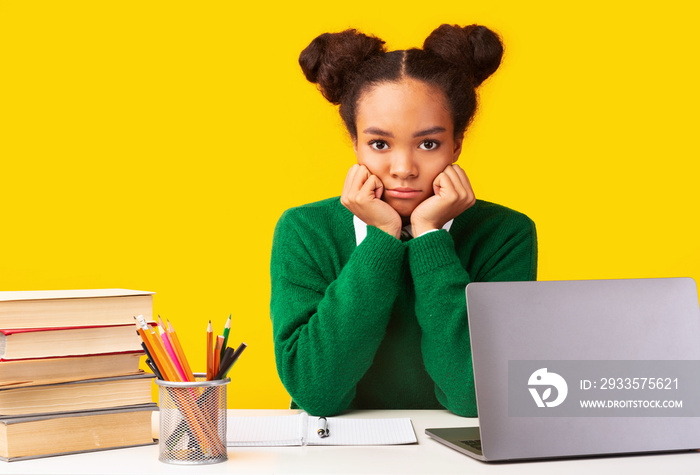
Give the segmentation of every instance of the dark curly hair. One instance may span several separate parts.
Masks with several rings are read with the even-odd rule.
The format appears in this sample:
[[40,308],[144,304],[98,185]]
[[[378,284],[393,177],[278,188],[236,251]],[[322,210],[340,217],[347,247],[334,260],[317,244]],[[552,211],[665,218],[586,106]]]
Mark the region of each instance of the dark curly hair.
[[392,82],[408,77],[423,81],[440,89],[445,95],[453,121],[455,139],[463,134],[475,114],[477,105],[476,88],[499,67],[503,52],[503,47],[499,36],[488,28],[478,25],[461,26],[443,24],[434,30],[424,42],[422,50],[416,48],[387,52],[381,39],[349,29],[339,33],[324,33],[313,40],[300,54],[299,62],[303,72],[308,80],[317,84],[324,97],[332,103],[340,105],[339,112],[353,140],[357,139],[356,118],[356,106],[361,95],[367,88],[381,83]]

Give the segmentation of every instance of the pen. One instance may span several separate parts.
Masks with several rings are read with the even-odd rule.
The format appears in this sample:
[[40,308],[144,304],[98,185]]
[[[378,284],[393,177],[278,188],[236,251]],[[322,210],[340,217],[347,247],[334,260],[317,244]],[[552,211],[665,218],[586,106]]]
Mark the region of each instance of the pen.
[[138,317],[134,316],[137,326],[137,332],[141,337],[147,349],[151,359],[154,364],[159,370],[162,380],[166,380],[164,372],[164,364],[159,357],[154,346],[154,342],[152,341],[150,332],[147,331],[148,327],[141,314]]
[[321,417],[318,419],[319,427],[317,432],[320,438],[324,438],[329,436],[329,431],[326,417]]
[[233,362],[234,348],[229,347],[222,353],[222,357],[219,371],[216,375],[214,379],[225,379],[225,374],[230,368]]
[[159,379],[163,380],[162,374],[161,374],[154,361],[154,359],[150,352],[147,348],[144,342],[142,342],[141,345],[143,349],[147,356],[146,363],[153,372]]
[[163,379],[162,376],[153,363],[150,359],[146,359],[145,362],[147,365],[149,367],[156,377],[162,380]]
[[227,367],[221,369],[223,373],[219,379],[224,379],[241,354],[247,347],[246,343],[242,342],[239,346],[233,353],[231,357],[231,361]]

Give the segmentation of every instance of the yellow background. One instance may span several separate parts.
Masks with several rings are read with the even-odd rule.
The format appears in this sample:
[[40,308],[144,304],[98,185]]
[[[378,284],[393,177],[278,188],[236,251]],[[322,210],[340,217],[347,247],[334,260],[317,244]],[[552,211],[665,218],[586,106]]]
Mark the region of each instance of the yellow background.
[[687,276],[700,279],[698,165],[698,7],[687,1],[641,2],[479,1],[417,2],[364,0],[351,2],[293,2],[288,5],[263,2],[57,2],[7,1],[0,4],[0,290],[120,287],[156,291],[154,310],[174,323],[195,368],[204,369],[205,327],[210,318],[220,333],[230,312],[233,316],[232,342],[247,341],[249,348],[234,369],[229,408],[283,408],[290,401],[275,371],[269,316],[269,256],[274,223],[285,208],[339,194],[354,155],[336,110],[305,80],[297,64],[298,53],[318,34],[353,27],[383,38],[391,50],[417,46],[439,23],[483,23],[501,34],[507,49],[501,69],[481,88],[481,109],[467,136],[460,163],[467,170],[478,197],[519,209],[534,219],[539,233],[539,280]]

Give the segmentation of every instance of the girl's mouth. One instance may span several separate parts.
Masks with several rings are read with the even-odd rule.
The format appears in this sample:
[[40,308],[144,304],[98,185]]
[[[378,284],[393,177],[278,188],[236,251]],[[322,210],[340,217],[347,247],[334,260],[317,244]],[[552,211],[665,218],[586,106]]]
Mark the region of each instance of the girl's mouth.
[[417,197],[422,194],[422,190],[415,189],[406,187],[396,187],[398,188],[386,189],[384,194],[393,198],[405,199],[409,199]]

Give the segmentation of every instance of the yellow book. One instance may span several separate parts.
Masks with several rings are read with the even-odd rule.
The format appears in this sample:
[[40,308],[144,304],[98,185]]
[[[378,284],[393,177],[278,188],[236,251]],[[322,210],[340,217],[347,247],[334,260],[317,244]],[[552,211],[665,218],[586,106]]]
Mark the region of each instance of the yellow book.
[[0,329],[0,359],[10,360],[59,356],[70,356],[113,353],[142,350],[140,340],[133,323],[124,325],[101,327],[59,328],[42,328],[11,330]]
[[0,329],[39,328],[129,324],[133,324],[133,315],[143,315],[147,322],[153,322],[152,311],[153,292],[123,289],[80,289],[82,290],[29,291],[0,291]]
[[152,434],[151,419],[153,410],[157,410],[157,405],[153,403],[146,405],[116,409],[24,417],[0,418],[0,460],[9,461],[50,456],[151,444],[155,443]]
[[0,388],[31,386],[89,379],[115,377],[143,373],[139,368],[139,360],[144,351],[134,351],[129,352],[95,355],[91,355],[13,360],[0,360]]
[[152,402],[151,389],[152,374],[143,373],[135,375],[112,378],[105,378],[56,384],[4,389],[0,389],[0,417],[9,416],[44,414],[112,408],[147,404]]

